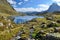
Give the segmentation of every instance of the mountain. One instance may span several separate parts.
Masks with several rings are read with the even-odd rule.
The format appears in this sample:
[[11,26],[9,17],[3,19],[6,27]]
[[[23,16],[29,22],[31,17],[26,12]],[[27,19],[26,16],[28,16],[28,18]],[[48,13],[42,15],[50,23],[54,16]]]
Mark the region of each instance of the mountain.
[[8,0],[0,0],[0,15],[8,16],[9,15],[19,15],[19,13],[17,13],[14,9],[7,1]]
[[51,7],[47,8],[49,9],[41,12],[35,12],[37,11],[31,12],[20,12],[27,15],[41,15],[45,14],[43,15],[50,13],[48,14],[52,13],[56,13],[54,14],[59,13],[60,13],[60,7],[57,3],[53,2],[55,3],[51,3],[53,4],[49,6]]
[[57,3],[53,3],[49,8],[47,11],[48,12],[53,12],[60,11],[60,7]]
[[41,12],[38,14],[35,15],[41,15],[52,14],[60,14],[60,6],[56,3],[51,3],[53,4],[49,6],[51,7],[48,8],[48,10]]
[[32,15],[32,16],[37,14],[41,12],[37,12],[33,11],[35,12],[24,12],[24,14],[28,15]]

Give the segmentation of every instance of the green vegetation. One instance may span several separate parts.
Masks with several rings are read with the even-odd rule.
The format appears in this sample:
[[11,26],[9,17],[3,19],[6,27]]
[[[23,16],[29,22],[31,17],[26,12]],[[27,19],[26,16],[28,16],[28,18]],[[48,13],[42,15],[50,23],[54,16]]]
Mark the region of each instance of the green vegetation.
[[[50,38],[49,36],[53,36],[54,37],[54,39],[57,38],[57,40],[60,40],[59,38],[60,38],[59,32],[60,33],[60,14],[59,14],[60,12],[54,12],[54,13],[45,13],[45,14],[41,14],[41,15],[44,15],[45,18],[35,18],[23,24],[16,24],[13,22],[13,20],[11,20],[12,18],[11,16],[17,16],[17,15],[22,15],[23,16],[26,15],[26,14],[23,15],[23,14],[20,13],[20,14],[16,12],[16,11],[13,9],[13,7],[10,6],[10,4],[7,2],[7,0],[0,0],[0,40],[10,40],[10,39],[13,39],[14,37],[17,36],[18,33],[19,31],[23,33],[21,35],[18,35],[21,36],[21,38],[25,39],[24,38],[27,38],[28,39],[28,38],[33,38],[37,40],[49,40],[48,37]],[[50,34],[52,34],[50,35]],[[10,17],[10,18],[9,18]],[[10,18],[11,18],[11,19]],[[54,35],[53,34],[54,34]],[[57,35],[57,36],[56,35]],[[59,35],[59,36],[58,35]],[[47,37],[46,37],[47,36]],[[52,38],[51,38],[52,39]]]
[[[47,39],[45,38],[47,34],[51,36],[53,36],[48,33],[50,33],[54,34],[54,38],[55,40],[55,37],[58,37],[56,36],[55,35],[54,33],[58,33],[56,35],[58,35],[59,35],[60,31],[59,32],[60,28],[60,23],[59,22],[60,18],[59,20],[60,16],[60,15],[52,15],[54,16],[50,15],[52,16],[48,16],[45,18],[36,18],[28,22],[27,22],[23,25],[23,29],[21,29],[25,31],[24,32],[26,33],[22,34],[22,38],[27,38],[28,37],[29,39],[30,35],[29,37],[30,33],[32,38],[40,40],[42,40],[46,39],[47,40],[48,38]],[[33,30],[32,34],[30,32],[32,26],[34,31]],[[53,19],[50,19],[51,17]],[[48,17],[49,19],[47,19]],[[38,36],[38,37],[37,38],[37,36]],[[49,36],[48,35],[48,37],[49,37]],[[60,38],[60,37],[59,36],[59,38]]]
[[22,15],[22,13],[15,12],[17,11],[6,1],[8,0],[0,0],[0,15],[7,16],[13,15],[14,16]]
[[[45,18],[35,18],[23,24],[16,24],[5,16],[0,16],[0,40],[9,40],[11,39],[14,37],[18,34],[19,30],[21,32],[22,31],[22,34],[20,35],[22,39],[23,38],[24,39],[24,38],[27,38],[27,39],[31,37],[32,38],[40,40],[43,39],[43,40],[45,39],[48,40],[46,38],[47,33],[49,35],[49,33],[51,33],[54,34],[55,37],[56,37],[55,34],[57,35],[59,35],[60,32],[60,28],[59,27],[60,27],[60,15],[53,15],[53,16],[52,15],[51,16],[50,15],[45,17]],[[60,36],[57,36],[60,37]],[[31,31],[32,30],[32,31]],[[55,34],[54,33],[55,33]],[[57,33],[57,34],[56,34]],[[49,36],[48,36],[49,37]]]
[[20,31],[21,27],[20,25],[16,25],[16,24],[6,17],[2,16],[0,16],[0,40],[9,40],[13,37],[16,36],[19,31]]

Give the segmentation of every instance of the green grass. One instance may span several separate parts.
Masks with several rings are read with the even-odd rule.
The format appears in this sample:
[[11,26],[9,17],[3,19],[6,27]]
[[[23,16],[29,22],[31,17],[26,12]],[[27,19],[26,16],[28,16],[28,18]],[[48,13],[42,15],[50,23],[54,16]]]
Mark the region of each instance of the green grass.
[[[20,31],[20,27],[16,27],[18,28],[11,29],[11,32],[7,32],[10,30],[6,31],[4,31],[0,32],[0,40],[9,40],[15,36],[13,35],[15,35]],[[3,33],[2,34],[2,32],[3,32]]]

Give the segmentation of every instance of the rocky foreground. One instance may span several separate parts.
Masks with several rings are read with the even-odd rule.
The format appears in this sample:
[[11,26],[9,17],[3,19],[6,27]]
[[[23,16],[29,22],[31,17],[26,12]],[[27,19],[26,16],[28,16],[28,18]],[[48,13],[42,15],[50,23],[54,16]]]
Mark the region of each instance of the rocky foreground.
[[4,16],[0,16],[0,40],[9,40],[17,34],[20,29],[21,26],[16,24],[8,17]]
[[54,16],[50,16],[43,18],[36,18],[27,22],[26,22],[22,24],[16,24],[13,22],[14,18],[10,17],[0,16],[0,40],[60,40],[60,18],[59,20],[60,16],[60,15],[52,15]]
[[22,25],[22,27],[21,29],[16,36],[12,39],[10,40],[60,40],[60,18],[59,20],[60,16],[58,15],[52,15],[54,16],[50,16],[45,18],[36,18],[30,21],[20,25]]

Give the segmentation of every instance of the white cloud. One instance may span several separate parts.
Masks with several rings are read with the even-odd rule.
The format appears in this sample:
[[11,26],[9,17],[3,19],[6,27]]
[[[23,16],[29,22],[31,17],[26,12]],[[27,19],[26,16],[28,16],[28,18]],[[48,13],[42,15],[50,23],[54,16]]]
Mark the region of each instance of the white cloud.
[[51,1],[56,2],[60,7],[60,0],[53,0]]
[[12,0],[6,0],[11,4],[16,4],[16,2]]
[[54,2],[60,2],[60,0],[51,0]]
[[59,5],[60,7],[60,3],[56,3]]
[[49,8],[49,5],[44,4],[40,4],[37,6],[46,10]]
[[15,5],[11,5],[15,8],[18,6]]
[[20,5],[24,2],[19,2],[18,5]]
[[39,12],[47,10],[49,7],[49,5],[44,4],[40,4],[36,6],[38,6],[38,8],[32,8],[34,7],[26,8],[15,8],[16,11],[21,12],[30,12],[35,11]]
[[30,1],[28,0],[23,0],[26,1]]
[[16,11],[21,12],[31,12],[35,11],[40,12],[45,10],[47,9],[41,8],[34,8],[30,7],[32,8],[14,8]]

